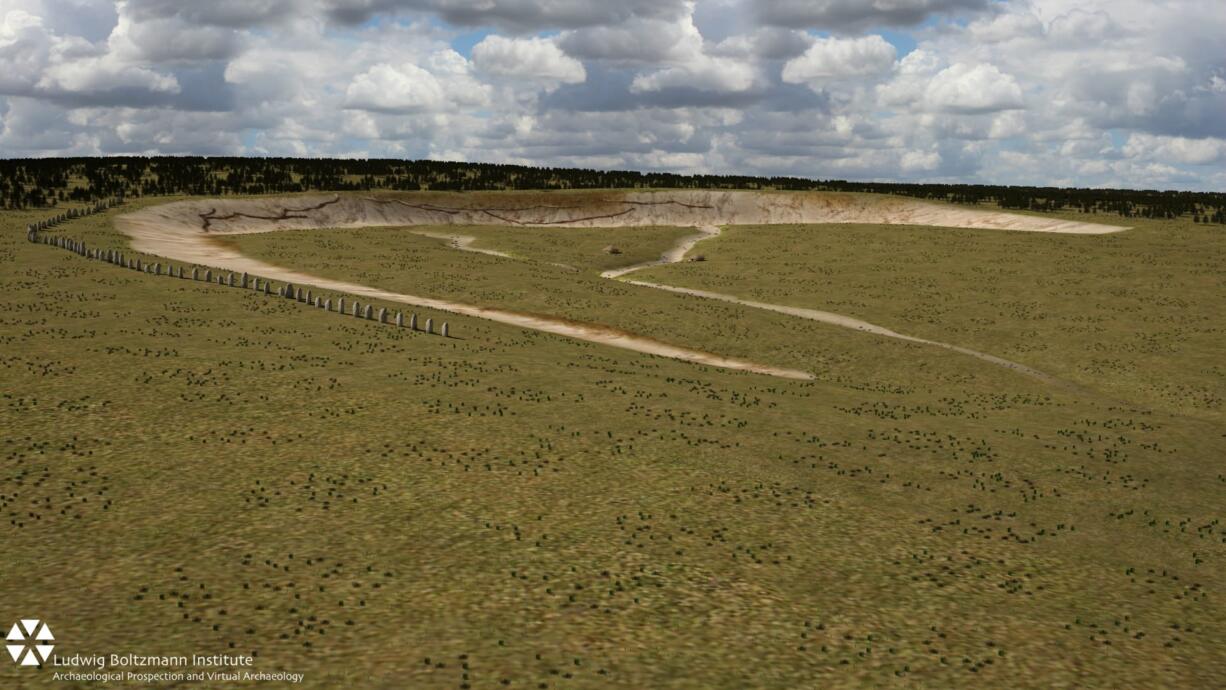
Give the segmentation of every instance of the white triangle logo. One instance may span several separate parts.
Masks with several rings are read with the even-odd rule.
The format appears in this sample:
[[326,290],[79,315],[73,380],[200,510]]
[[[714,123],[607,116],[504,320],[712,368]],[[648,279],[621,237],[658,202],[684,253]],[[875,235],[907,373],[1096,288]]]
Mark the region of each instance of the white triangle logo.
[[11,627],[6,638],[9,642],[17,642],[21,644],[9,644],[5,645],[10,657],[21,666],[39,666],[49,661],[55,645],[49,644],[35,644],[31,646],[26,645],[27,640],[42,642],[53,642],[54,638],[49,626],[37,619],[22,619]]

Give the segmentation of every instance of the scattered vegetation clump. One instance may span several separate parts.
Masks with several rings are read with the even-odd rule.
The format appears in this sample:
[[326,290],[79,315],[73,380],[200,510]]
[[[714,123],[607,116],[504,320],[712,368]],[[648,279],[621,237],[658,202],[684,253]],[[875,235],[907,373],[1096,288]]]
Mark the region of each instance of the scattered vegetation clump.
[[[644,270],[649,279],[778,303],[828,309],[1011,357],[1053,372],[1067,385],[1048,385],[956,353],[599,278],[600,271],[654,259],[692,229],[463,228],[465,233],[513,258],[467,253],[399,228],[301,231],[226,239],[246,253],[302,270],[393,289],[600,322],[818,372],[816,382],[776,379],[653,357],[443,312],[421,311],[437,332],[445,320],[463,339],[416,335],[370,299],[374,320],[351,318],[354,298],[317,290],[289,300],[253,287],[257,276],[167,277],[165,259],[134,253],[110,223],[123,209],[107,209],[43,231],[152,269],[136,271],[28,239],[27,229],[48,211],[0,211],[0,425],[0,536],[4,554],[0,598],[10,619],[38,614],[74,649],[176,654],[197,650],[254,654],[257,668],[305,673],[301,686],[639,688],[684,683],[698,687],[1214,687],[1226,662],[1226,557],[1222,335],[1226,237],[1189,219],[1139,221],[1126,233],[1091,237],[857,226],[733,228],[703,248],[707,260]],[[30,668],[0,665],[0,687],[38,687]],[[127,209],[163,201],[128,195]],[[624,255],[603,253],[614,231]]]

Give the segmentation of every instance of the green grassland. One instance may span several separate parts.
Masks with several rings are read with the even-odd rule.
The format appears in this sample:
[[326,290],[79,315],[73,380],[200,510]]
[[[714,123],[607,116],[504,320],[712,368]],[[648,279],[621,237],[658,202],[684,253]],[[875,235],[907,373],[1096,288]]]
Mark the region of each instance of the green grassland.
[[[938,228],[840,225],[822,226],[730,227],[723,236],[702,246],[706,261],[657,268],[638,274],[646,280],[730,293],[761,301],[819,308],[857,316],[904,333],[954,343],[1003,356],[1136,403],[1220,421],[1226,413],[1226,236],[1219,228],[1185,222],[1136,219],[1128,232],[1100,236],[984,231]],[[1071,220],[1085,220],[1085,215],[1063,214]]]
[[[251,256],[383,288],[606,323],[669,342],[814,371],[817,381],[798,382],[687,364],[428,310],[419,314],[449,321],[458,338],[444,339],[337,315],[257,293],[130,271],[25,241],[24,227],[37,213],[0,213],[3,459],[0,463],[0,624],[35,615],[53,625],[58,653],[257,653],[256,668],[306,673],[305,688],[1214,687],[1225,664],[1226,532],[1220,521],[1226,500],[1226,428],[1221,419],[1222,236],[1188,223],[1150,223],[1118,236],[1082,237],[879,227],[735,228],[700,249],[709,261],[645,270],[643,278],[842,312],[904,331],[1012,357],[1078,384],[1077,389],[1046,385],[956,353],[601,279],[598,270],[655,256],[687,229],[456,229],[516,259],[465,253],[400,229],[319,230],[228,238]],[[57,229],[94,246],[122,246],[108,211]],[[0,688],[74,687],[41,670],[3,664]]]

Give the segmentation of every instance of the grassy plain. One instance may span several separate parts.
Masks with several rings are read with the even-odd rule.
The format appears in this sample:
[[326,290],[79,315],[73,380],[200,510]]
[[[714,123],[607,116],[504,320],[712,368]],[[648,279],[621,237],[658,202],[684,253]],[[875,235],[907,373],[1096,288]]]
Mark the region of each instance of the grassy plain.
[[[788,381],[653,358],[463,317],[446,316],[461,339],[444,340],[330,314],[255,293],[127,271],[23,240],[30,213],[1,214],[4,457],[0,462],[0,621],[36,616],[52,624],[60,653],[257,653],[257,669],[305,672],[305,688],[906,687],[1213,687],[1224,665],[1226,430],[1220,410],[1222,271],[1220,234],[1176,222],[1098,238],[857,226],[734,230],[701,249],[709,261],[650,270],[644,278],[837,311],[1016,359],[1085,385],[1085,394],[1055,389],[967,357],[757,311],[600,280],[598,270],[654,256],[685,230],[455,229],[531,262],[461,252],[403,230],[305,231],[233,239],[252,256],[389,289],[598,321],[678,343],[815,371],[817,382]],[[111,231],[108,213],[67,224],[61,231],[97,246],[124,242]],[[67,687],[42,671],[0,664],[0,687]]]

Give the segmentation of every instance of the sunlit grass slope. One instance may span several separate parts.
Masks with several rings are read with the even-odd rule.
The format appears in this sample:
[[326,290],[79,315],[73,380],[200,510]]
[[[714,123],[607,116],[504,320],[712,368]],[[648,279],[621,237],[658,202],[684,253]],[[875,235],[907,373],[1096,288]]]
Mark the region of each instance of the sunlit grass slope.
[[[1038,298],[985,279],[965,288],[940,275],[928,282],[900,256],[930,257],[936,273],[958,270],[952,253],[983,254],[984,272],[1013,282],[1068,261],[1063,246],[1019,244],[1000,255],[975,236],[893,228],[879,244],[870,228],[778,230],[792,256],[812,254],[813,278],[747,230],[703,248],[709,262],[654,270],[651,278],[832,308],[1009,354],[1094,386],[1084,395],[1051,388],[961,355],[600,280],[605,245],[618,244],[627,263],[652,255],[685,230],[558,234],[523,230],[482,241],[533,262],[463,253],[398,230],[320,231],[242,237],[237,244],[258,257],[378,286],[610,323],[680,343],[812,369],[819,381],[795,382],[696,366],[449,315],[457,340],[425,336],[243,291],[127,271],[24,241],[29,214],[4,213],[0,245],[3,457],[0,461],[0,621],[36,616],[53,624],[59,652],[257,653],[257,669],[304,672],[306,688],[1185,687],[1210,687],[1220,681],[1226,579],[1224,433],[1213,407],[1167,398],[1104,367],[1101,381],[1081,373],[1092,358],[1064,360],[1076,312],[1028,319]],[[1147,319],[1181,313],[1190,335],[1161,361],[1173,385],[1195,380],[1214,348],[1195,333],[1215,317],[1209,277],[1191,278],[1212,255],[1193,228],[1146,229],[1170,245],[1154,264],[1128,264],[1135,284],[1158,284],[1179,309],[1155,313],[1134,293],[1095,290],[1083,299],[1087,327],[1116,328],[1114,312],[1133,307],[1145,334],[1176,329]],[[69,224],[61,230],[99,246],[124,241],[109,229],[112,212]],[[43,671],[0,664],[0,688],[68,687]],[[975,299],[1019,303],[983,325],[971,319]],[[1054,334],[1046,350],[1013,340],[1014,329]],[[848,275],[825,255],[832,253],[864,268]],[[1122,346],[1101,356],[1142,367]],[[1124,251],[1113,236],[1091,258]],[[744,249],[743,275],[733,275],[731,253]]]

